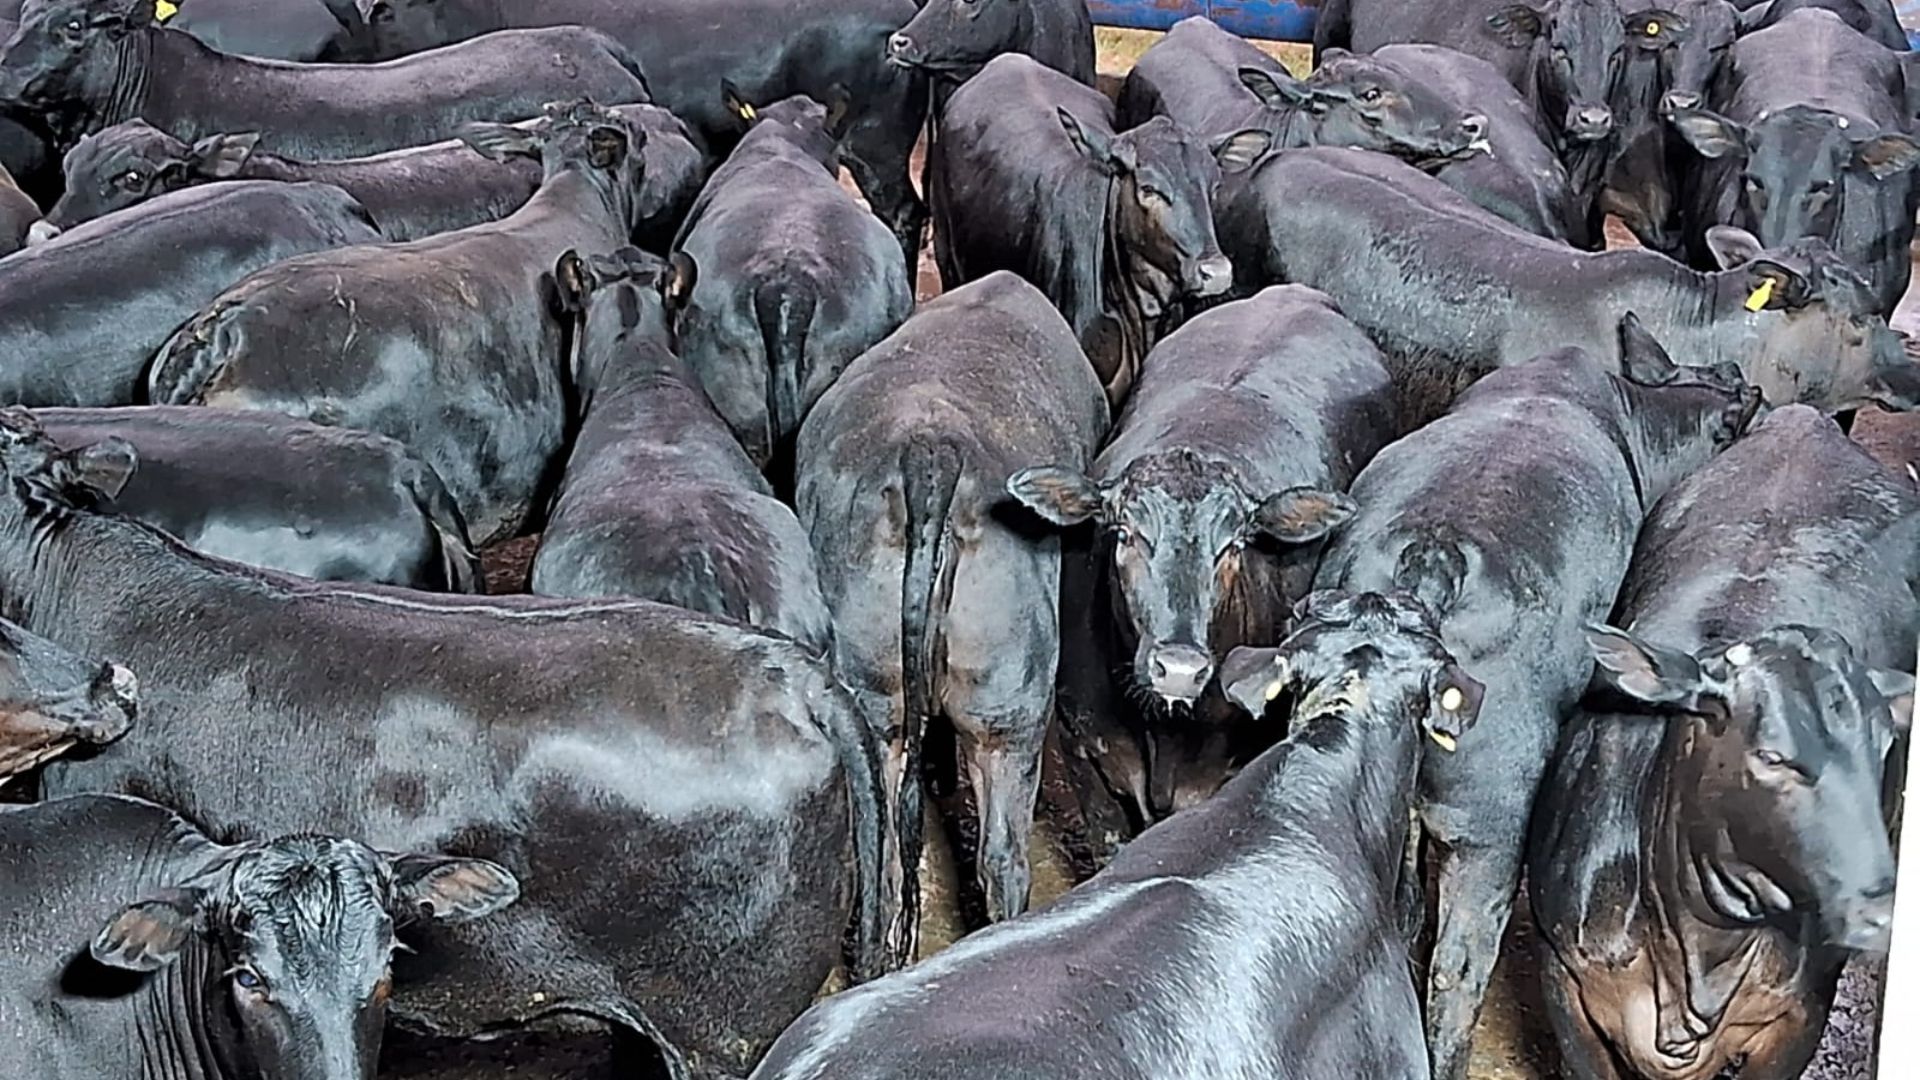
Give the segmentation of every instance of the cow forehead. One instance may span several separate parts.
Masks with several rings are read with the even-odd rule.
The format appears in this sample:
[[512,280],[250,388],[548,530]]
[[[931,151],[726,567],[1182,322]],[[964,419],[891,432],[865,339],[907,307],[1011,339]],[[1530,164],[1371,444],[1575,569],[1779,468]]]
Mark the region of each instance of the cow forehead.
[[392,924],[386,908],[390,886],[383,860],[362,845],[324,838],[290,838],[251,848],[234,861],[219,901],[226,927],[237,939],[231,944],[248,955],[270,978],[302,984],[325,983],[354,972],[361,960],[383,957],[392,937]]
[[1821,658],[1794,646],[1764,645],[1753,651],[1753,661],[1734,670],[1735,712],[1748,711],[1755,729],[1750,734],[1760,739],[1785,738],[1799,754],[1820,754],[1828,759],[1847,756],[1854,750],[1872,750],[1874,732],[1868,712],[1877,696],[1856,664],[1849,657]]

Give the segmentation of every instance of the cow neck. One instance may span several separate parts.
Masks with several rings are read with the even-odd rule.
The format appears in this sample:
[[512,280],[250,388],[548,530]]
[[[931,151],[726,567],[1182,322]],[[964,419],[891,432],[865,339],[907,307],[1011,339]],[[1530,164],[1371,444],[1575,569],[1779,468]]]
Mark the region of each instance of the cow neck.
[[1671,354],[1691,365],[1705,367],[1729,358],[1745,371],[1744,356],[1748,342],[1746,332],[1730,344],[1724,340],[1724,328],[1720,325],[1729,309],[1739,310],[1739,297],[1723,301],[1726,274],[1701,272],[1652,251],[1618,251],[1587,254],[1586,258],[1600,261],[1598,265],[1618,268],[1618,277],[1592,292],[1601,312],[1615,320],[1621,312],[1634,311],[1651,334]]
[[1311,114],[1304,108],[1296,106],[1280,110],[1281,116],[1280,128],[1275,135],[1274,151],[1298,149],[1319,145],[1317,127],[1303,128],[1302,120],[1311,120]]
[[618,234],[617,246],[631,233],[634,197],[617,175],[596,177],[589,174],[589,167],[576,163],[564,163],[545,173],[540,186],[526,204],[512,216],[517,218],[527,211],[554,204],[561,213],[574,216],[585,222],[592,222],[595,213],[606,215],[608,227]]
[[155,59],[155,42],[159,35],[174,32],[150,28],[126,35],[117,51],[115,79],[107,99],[95,120],[101,128],[139,118],[145,110],[147,96],[152,74],[151,67]]
[[1639,409],[1632,393],[1622,380],[1607,380],[1618,407],[1604,416],[1589,414],[1599,423],[1620,454],[1632,485],[1637,505],[1643,514],[1651,502],[1639,463],[1648,441],[1645,420]]
[[185,946],[177,960],[151,975],[136,1000],[133,1024],[140,1059],[142,1080],[230,1080],[231,1074],[221,1067],[218,1051],[205,1022],[209,1012],[207,989],[211,985],[214,960],[210,946],[197,935]]
[[1101,229],[1098,280],[1101,314],[1115,320],[1119,328],[1119,353],[1114,371],[1120,386],[1130,382],[1130,373],[1137,372],[1151,343],[1149,325],[1132,278],[1132,259],[1119,233],[1120,199],[1124,197],[1124,187],[1117,175],[1106,177],[1103,219]]
[[[1276,755],[1277,747],[1261,757],[1274,760],[1262,784],[1265,795],[1262,801],[1276,820],[1292,820],[1300,811],[1321,815],[1337,799],[1351,807],[1340,815],[1353,822],[1373,882],[1389,890],[1400,874],[1420,758],[1420,733],[1404,702],[1394,701],[1392,709],[1382,710],[1376,700],[1364,704],[1314,718],[1290,733],[1284,758]],[[1318,784],[1302,775],[1306,759],[1317,763]]]
[[1672,720],[1653,777],[1644,794],[1640,890],[1647,918],[1652,922],[1650,958],[1655,978],[1656,1001],[1655,1036],[1661,1051],[1680,1056],[1716,1032],[1774,932],[1745,913],[1721,909],[1702,874],[1725,874],[1715,852],[1695,849],[1688,828],[1700,818],[1693,797],[1700,791],[1701,779],[1690,766],[1691,718]]

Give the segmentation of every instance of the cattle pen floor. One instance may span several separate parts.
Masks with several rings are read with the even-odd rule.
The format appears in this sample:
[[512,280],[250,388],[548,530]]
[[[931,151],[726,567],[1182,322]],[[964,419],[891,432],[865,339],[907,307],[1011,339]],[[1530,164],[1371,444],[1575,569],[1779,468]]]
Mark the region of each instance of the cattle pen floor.
[[[1508,934],[1475,1041],[1471,1080],[1555,1080],[1562,1075],[1538,995],[1532,924],[1523,895]],[[605,1039],[527,1033],[496,1042],[450,1047],[404,1039],[391,1040],[380,1075],[418,1080],[468,1080],[480,1077],[510,1077],[516,1080],[605,1080],[633,1075],[610,1069]],[[944,948],[978,922],[980,903],[955,852],[972,843],[930,816],[926,870],[922,871],[926,892],[922,955]],[[1804,1080],[1871,1080],[1878,973],[1849,968],[1819,1055],[1804,1075]],[[1056,747],[1051,747],[1033,844],[1034,907],[1044,906],[1093,871],[1073,854],[1068,823],[1075,815]],[[497,593],[522,592],[538,537],[528,537],[501,544],[484,553],[488,590]],[[1101,30],[1100,65],[1103,77],[1121,78],[1157,35],[1130,31]],[[924,248],[918,274],[918,295],[924,301],[942,291],[929,244]],[[1920,336],[1920,288],[1910,292],[1893,320],[1896,328]],[[1305,46],[1275,45],[1269,50],[1302,75],[1309,64]],[[1609,228],[1609,247],[1632,245],[1632,237],[1616,224]],[[916,156],[912,172],[919,177],[923,162]]]

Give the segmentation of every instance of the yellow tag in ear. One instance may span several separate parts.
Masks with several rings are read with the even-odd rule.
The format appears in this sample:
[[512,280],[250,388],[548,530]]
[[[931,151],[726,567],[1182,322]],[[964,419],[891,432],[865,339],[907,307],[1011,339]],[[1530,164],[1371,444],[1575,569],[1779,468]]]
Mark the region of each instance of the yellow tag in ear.
[[1457,741],[1453,736],[1437,731],[1431,731],[1430,735],[1434,742],[1443,750],[1451,753],[1457,750]]
[[742,119],[750,122],[756,119],[757,113],[754,107],[749,103],[742,101],[739,106],[739,111]]
[[179,10],[178,5],[170,0],[155,0],[155,21],[163,23],[175,15]]
[[1751,312],[1758,312],[1765,308],[1772,299],[1776,281],[1770,277],[1766,277],[1758,284],[1745,302],[1745,308]]
[[1441,695],[1441,707],[1447,712],[1458,712],[1465,704],[1464,694],[1458,687],[1447,687]]
[[1661,31],[1661,24],[1656,21],[1651,21],[1646,25],[1645,32],[1648,36],[1657,36]]

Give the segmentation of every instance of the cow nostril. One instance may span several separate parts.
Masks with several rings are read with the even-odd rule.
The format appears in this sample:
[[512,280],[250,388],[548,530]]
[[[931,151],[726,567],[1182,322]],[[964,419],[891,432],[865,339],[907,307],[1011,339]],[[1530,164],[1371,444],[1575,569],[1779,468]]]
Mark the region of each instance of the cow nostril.
[[1701,99],[1700,95],[1696,93],[1680,91],[1670,91],[1663,96],[1662,103],[1662,112],[1671,113],[1679,110],[1696,108],[1700,105]]
[[1488,121],[1485,116],[1475,114],[1468,116],[1461,120],[1460,125],[1462,132],[1470,139],[1478,139],[1485,134]]
[[912,38],[903,33],[896,33],[889,38],[888,46],[889,52],[895,56],[905,56],[910,52],[913,46]]
[[1583,124],[1595,127],[1602,127],[1610,124],[1612,120],[1612,115],[1609,109],[1602,107],[1591,107],[1580,110],[1579,118]]

